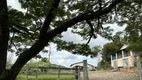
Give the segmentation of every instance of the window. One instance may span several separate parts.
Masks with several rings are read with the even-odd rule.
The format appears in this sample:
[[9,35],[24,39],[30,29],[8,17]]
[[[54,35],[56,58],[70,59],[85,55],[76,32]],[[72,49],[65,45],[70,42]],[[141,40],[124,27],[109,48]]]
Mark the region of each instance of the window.
[[116,58],[116,56],[112,56],[112,60],[115,60]]
[[117,58],[119,59],[122,58],[122,51],[119,51],[117,54]]
[[124,57],[130,56],[130,52],[126,49],[123,50],[124,54]]

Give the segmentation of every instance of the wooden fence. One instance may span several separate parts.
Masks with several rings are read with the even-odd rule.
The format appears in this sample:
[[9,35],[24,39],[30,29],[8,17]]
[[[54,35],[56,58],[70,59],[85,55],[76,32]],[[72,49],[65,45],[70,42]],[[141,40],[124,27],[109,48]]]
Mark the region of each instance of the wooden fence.
[[[48,75],[46,76],[51,75],[58,75],[58,79],[56,80],[60,80],[60,75],[66,75],[71,76],[69,75],[74,75],[76,80],[81,80],[80,75],[80,71],[81,71],[79,67],[71,68],[63,68],[59,66],[60,67],[27,67],[26,72],[26,80],[28,80],[28,76],[30,75],[29,72],[30,69],[36,70],[35,71],[36,80],[38,80],[38,73],[39,75],[38,71],[42,69],[51,70],[56,70],[57,72],[58,73],[53,72],[55,71],[49,72],[44,73]],[[88,75],[87,64],[87,60],[84,60],[83,63],[83,80],[88,80]],[[69,70],[74,72],[71,73],[61,73],[61,70]]]
[[[38,71],[42,69],[44,69],[48,70],[46,69],[51,70],[56,70],[57,72],[58,73],[52,72],[47,72],[44,74],[51,75],[58,75],[58,80],[60,80],[60,75],[69,75],[67,76],[74,75],[76,79],[76,80],[80,80],[80,76],[79,78],[80,74],[80,69],[76,68],[78,67],[74,68],[63,68],[59,66],[58,68],[56,67],[27,67],[26,74],[26,80],[28,80],[29,70],[32,69],[36,70],[36,71],[35,75],[36,73],[35,77],[36,75],[36,80],[38,80]],[[75,71],[72,73],[61,73],[61,70],[66,70]],[[40,74],[41,74],[41,73],[40,72]]]

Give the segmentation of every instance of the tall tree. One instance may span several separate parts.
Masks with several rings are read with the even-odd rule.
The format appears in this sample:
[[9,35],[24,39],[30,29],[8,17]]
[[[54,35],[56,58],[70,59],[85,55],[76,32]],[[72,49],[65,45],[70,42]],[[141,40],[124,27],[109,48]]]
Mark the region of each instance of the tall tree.
[[111,58],[110,57],[111,55],[115,55],[116,52],[122,47],[125,42],[124,37],[121,36],[123,32],[117,32],[112,38],[112,42],[108,43],[103,46],[102,53],[102,59],[103,61],[111,63],[110,62]]
[[[73,33],[76,33],[80,35],[89,42],[92,38],[96,38],[98,34],[106,38],[110,38],[110,31],[109,27],[103,27],[102,25],[110,23],[122,23],[129,15],[133,16],[133,10],[137,9],[137,12],[142,10],[139,9],[139,8],[141,4],[141,0],[131,0],[131,2],[127,0],[94,0],[96,1],[90,0],[57,0],[49,0],[51,1],[43,0],[19,0],[20,4],[21,2],[21,7],[27,10],[27,12],[23,12],[15,10],[10,7],[9,6],[7,10],[7,4],[6,0],[0,0],[0,80],[15,80],[15,79],[19,72],[22,68],[29,60],[37,55],[40,51],[44,49],[44,47],[49,45],[48,44],[49,42],[53,42],[57,44],[58,46],[58,50],[63,49],[73,52],[71,53],[86,55],[91,55],[95,56],[94,50],[96,50],[97,49],[92,50],[88,45],[84,44],[76,44],[72,42],[69,42],[63,41],[61,37],[62,37],[61,33],[65,31],[69,28],[72,28]],[[7,51],[11,51],[18,54],[18,58],[10,70],[6,70],[6,61]]]
[[7,4],[6,0],[1,0],[0,3],[0,56],[1,54],[0,59],[0,73],[2,74],[5,69],[6,71],[6,64],[7,50],[8,46],[9,34],[8,21],[8,17]]
[[[132,5],[128,7],[128,6],[124,6],[128,8],[127,9],[125,12],[120,13],[122,16],[118,22],[118,23],[120,26],[126,24],[127,26],[125,29],[125,39],[126,41],[129,45],[129,49],[136,52],[141,52],[142,50],[141,45],[142,47],[142,42],[141,44],[142,38],[142,13],[141,15],[142,11],[139,9],[142,9],[142,3],[141,3],[142,1],[140,0],[136,0],[133,2],[135,2],[134,4],[128,3],[127,4],[129,5],[130,4]],[[128,13],[133,13],[131,14],[126,14]],[[138,3],[139,3],[139,5],[135,4]],[[131,7],[131,11],[130,9]],[[123,10],[122,8],[121,10]]]

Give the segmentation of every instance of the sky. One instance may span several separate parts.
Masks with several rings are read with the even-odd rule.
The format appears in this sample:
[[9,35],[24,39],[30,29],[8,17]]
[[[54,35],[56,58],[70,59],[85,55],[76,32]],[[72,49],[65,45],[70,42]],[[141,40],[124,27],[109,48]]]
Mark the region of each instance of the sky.
[[[56,49],[56,45],[51,43],[50,45],[51,47],[51,57],[50,62],[53,64],[61,65],[63,66],[70,67],[70,65],[76,62],[81,62],[79,61],[87,60],[88,63],[93,65],[96,66],[97,66],[97,64],[101,59],[101,55],[98,56],[94,58],[92,58],[80,55],[75,55],[69,52],[64,50],[60,51],[57,51]],[[85,43],[88,41],[85,41],[81,38],[82,37],[76,34],[72,34],[71,31],[70,27],[67,31],[62,33],[63,34],[63,38],[62,39],[66,41],[72,41],[76,43]],[[94,40],[94,39],[91,40],[89,44],[91,47],[99,45],[102,46],[107,43],[111,41],[109,41],[99,36],[98,37],[98,38]],[[8,5],[13,6],[11,7],[21,11],[26,11],[22,9],[21,9],[20,5],[18,1],[19,0],[7,0],[8,4]],[[114,29],[113,35],[114,34],[119,31],[123,31],[125,27],[119,27],[118,25],[114,24],[110,24],[106,25],[103,26],[109,26]],[[48,57],[48,54],[42,54],[43,57]],[[14,54],[13,57],[14,55],[14,60],[16,60],[17,56],[16,58]],[[47,49],[49,49],[48,47]]]

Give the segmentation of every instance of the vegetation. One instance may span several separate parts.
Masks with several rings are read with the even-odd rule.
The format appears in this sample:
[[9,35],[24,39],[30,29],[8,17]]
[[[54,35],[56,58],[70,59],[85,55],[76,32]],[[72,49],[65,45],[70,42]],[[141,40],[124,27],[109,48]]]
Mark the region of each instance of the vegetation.
[[[38,78],[38,80],[57,80],[58,76],[44,75],[39,75]],[[74,80],[76,78],[73,76],[62,76],[64,75],[60,76],[60,79],[63,80]],[[25,80],[26,78],[27,77],[23,75],[19,75],[16,80]],[[36,76],[30,76],[29,75],[28,80],[36,80]]]
[[33,67],[38,67],[40,65],[41,66],[50,67],[52,65],[47,58],[43,58],[38,61],[30,60],[29,63],[27,63],[28,66]]
[[108,43],[103,46],[103,48],[102,52],[103,50],[102,55],[103,60],[107,61],[105,62],[110,62],[110,57],[111,55],[115,55],[116,52],[122,47],[125,42],[123,41],[123,37],[121,37],[121,34],[123,33],[119,32],[117,33],[115,33],[117,34],[112,37],[112,42]]
[[[58,0],[49,0],[51,1],[43,0],[19,0],[20,3],[22,8],[26,10],[26,12],[22,12],[14,9],[11,7],[7,7],[7,3],[6,0],[0,0],[0,80],[15,80],[16,77],[24,65],[32,58],[38,55],[41,50],[45,51],[43,47],[47,47],[50,42],[57,44],[58,50],[63,50],[61,49],[67,50],[75,54],[79,54],[88,56],[89,55],[93,56],[94,57],[98,54],[94,53],[96,49],[91,49],[88,45],[71,42],[67,42],[62,39],[62,32],[67,31],[68,28],[71,28],[73,33],[80,35],[83,39],[88,40],[88,44],[92,37],[93,38],[97,38],[97,34],[105,38],[110,39],[111,39],[111,32],[112,30],[108,27],[103,27],[103,25],[108,24],[115,23],[121,25],[127,24],[128,25],[126,29],[127,33],[133,33],[133,31],[138,32],[134,30],[135,25],[137,29],[140,30],[141,22],[140,15],[141,17],[141,7],[142,1],[140,0],[93,0]],[[12,53],[16,53],[18,55],[18,59],[16,61],[12,66],[10,70],[6,70],[6,59],[7,53],[8,51]]]
[[131,38],[130,36],[126,36],[128,41],[129,45],[128,49],[135,52],[139,53],[140,56],[142,56],[142,50],[141,45],[142,47],[141,41],[142,43],[142,38],[141,33],[137,34],[133,33],[134,34],[136,35],[134,36],[133,37],[131,33]]
[[114,54],[122,47],[124,43],[126,43],[124,39],[125,38],[121,36],[122,32],[117,32],[112,38],[112,42],[108,43],[104,45],[101,54],[102,52],[102,61],[98,63],[98,67],[106,69],[106,68],[110,68],[111,67],[110,63],[111,65],[111,60],[110,56],[112,55],[116,55]]

